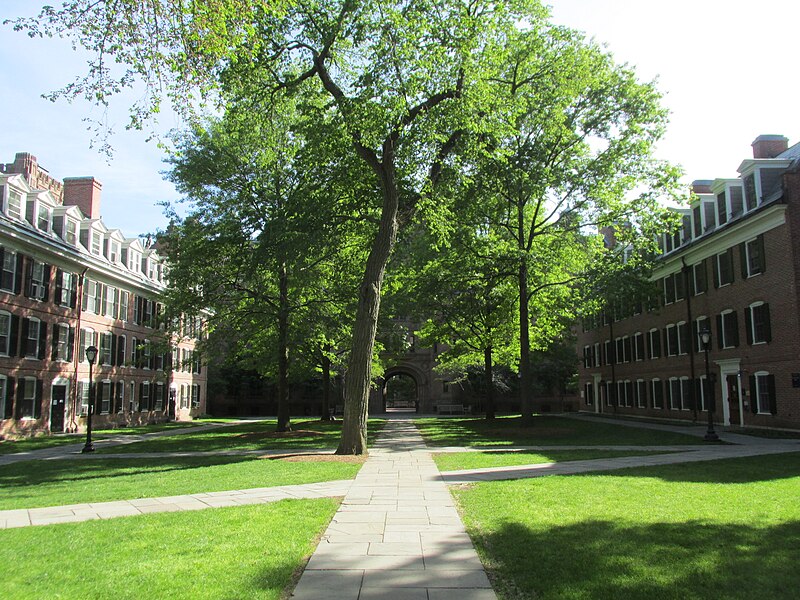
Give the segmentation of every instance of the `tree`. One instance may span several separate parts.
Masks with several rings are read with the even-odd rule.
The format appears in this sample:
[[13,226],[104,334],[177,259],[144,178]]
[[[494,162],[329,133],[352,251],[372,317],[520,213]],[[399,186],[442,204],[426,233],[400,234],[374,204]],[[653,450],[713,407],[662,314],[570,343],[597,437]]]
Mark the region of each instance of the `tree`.
[[268,110],[252,111],[247,107],[231,105],[225,116],[185,135],[171,161],[170,179],[187,195],[193,209],[183,220],[173,212],[173,223],[162,240],[169,263],[168,307],[176,314],[210,309],[209,327],[226,343],[226,350],[237,357],[240,365],[277,378],[278,431],[289,431],[290,348],[298,348],[311,320],[319,338],[331,333],[330,322],[321,318],[331,305],[346,300],[327,291],[347,289],[343,283],[352,272],[338,264],[338,252],[354,229],[344,230],[354,221],[343,221],[324,209],[342,206],[319,201],[319,195],[331,192],[310,168],[306,169],[306,140],[293,102],[271,103]]
[[[550,304],[553,294],[565,294],[582,275],[576,264],[561,271],[566,277],[562,282],[542,280],[534,275],[551,273],[560,257],[582,254],[592,260],[591,249],[600,250],[598,243],[591,245],[586,235],[600,227],[624,224],[638,232],[661,217],[657,196],[673,191],[677,177],[676,169],[652,159],[653,146],[665,130],[666,112],[659,104],[659,95],[653,84],[638,82],[630,69],[615,64],[611,56],[573,31],[558,26],[522,28],[514,33],[505,46],[505,70],[494,79],[501,108],[496,115],[505,122],[505,136],[489,138],[485,160],[476,168],[484,196],[493,198],[493,221],[505,232],[516,248],[519,301],[521,405],[523,419],[529,421],[532,413],[531,380],[531,327],[540,328],[544,319],[555,312]],[[544,245],[538,242],[548,239],[552,242]]]

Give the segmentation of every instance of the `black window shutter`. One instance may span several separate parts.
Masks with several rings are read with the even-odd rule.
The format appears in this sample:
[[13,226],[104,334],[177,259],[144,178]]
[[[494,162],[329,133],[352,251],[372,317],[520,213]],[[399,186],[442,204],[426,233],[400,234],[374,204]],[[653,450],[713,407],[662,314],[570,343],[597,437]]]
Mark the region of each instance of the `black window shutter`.
[[111,366],[115,366],[117,363],[116,358],[117,360],[117,337],[112,332],[111,337],[111,347],[110,362]]
[[752,312],[753,311],[752,307],[747,307],[744,312],[745,312],[746,341],[748,345],[753,345],[752,323],[753,321]]
[[21,325],[19,349],[19,357],[25,357],[27,349],[28,341],[29,325],[29,319],[23,317],[21,321]]
[[768,303],[764,303],[761,307],[763,320],[765,327],[765,339],[767,343],[772,341],[770,312]]
[[11,317],[9,335],[9,356],[17,356],[20,325],[20,318],[16,315],[11,314]]
[[81,328],[79,336],[79,362],[83,362],[85,358],[86,336],[86,330],[82,329]]
[[125,362],[125,349],[124,336],[118,336],[117,347],[117,365],[122,366]]
[[46,355],[46,349],[47,325],[44,321],[40,321],[39,332],[38,359],[44,359]]
[[56,269],[55,288],[55,293],[53,299],[53,304],[59,305],[61,300],[62,292],[63,288],[62,285],[63,275],[63,271],[59,268]]
[[94,403],[95,409],[93,414],[100,414],[102,409],[103,395],[104,386],[99,381],[95,386],[95,394]]
[[13,410],[14,396],[13,391],[15,388],[15,378],[11,377],[7,377],[5,395],[5,404],[3,418],[5,419],[9,419],[13,418]]
[[33,297],[32,296],[32,278],[33,264],[34,262],[31,258],[26,260],[25,274],[24,295],[29,298]]
[[754,375],[749,376],[750,392],[750,406],[752,414],[757,414],[758,410],[758,392],[756,384],[756,376]]
[[76,278],[74,275],[71,279],[70,307],[75,308],[77,304],[77,283]]
[[41,407],[43,395],[43,382],[41,379],[37,379],[36,382],[35,395],[35,399],[33,409],[33,416],[36,420],[41,417]]
[[733,267],[734,263],[733,256],[733,246],[727,250],[726,255],[726,259],[727,259],[730,276],[731,284],[735,281],[734,269]]
[[145,409],[147,408],[142,406],[142,401],[144,397],[143,393],[144,389],[144,382],[140,382],[139,387],[139,406],[140,410]]
[[75,328],[71,326],[69,328],[68,341],[67,360],[71,362],[73,361],[74,357],[75,333]]
[[151,382],[149,387],[148,404],[148,410],[153,412],[155,403],[155,385]]
[[42,283],[44,290],[44,294],[42,298],[43,301],[49,301],[49,294],[51,271],[51,266],[44,263],[43,268],[43,279]]
[[739,337],[738,318],[737,311],[734,311],[729,315],[732,322],[732,330],[733,346],[738,347],[740,342]]
[[771,414],[776,415],[777,413],[777,401],[776,394],[775,375],[771,374],[767,376],[768,393],[769,395],[770,410]]
[[748,265],[746,247],[746,243],[740,243],[739,246],[740,261],[741,271],[741,276],[743,280],[748,278]]
[[719,255],[715,255],[710,258],[712,262],[713,281],[714,289],[719,288],[720,283],[719,278]]
[[758,249],[758,253],[760,264],[760,270],[762,273],[766,271],[766,261],[764,241],[764,235],[760,234],[757,238]]
[[718,350],[723,348],[723,334],[724,336],[723,327],[722,315],[718,314],[716,317],[717,335],[716,337]]
[[57,324],[54,327],[52,339],[52,347],[51,360],[55,361],[57,359],[58,343],[59,336],[58,334],[60,330]]
[[20,253],[17,253],[16,260],[15,282],[14,287],[14,294],[20,294],[22,290],[23,267],[24,259],[24,255]]
[[17,382],[17,387],[16,402],[14,414],[16,419],[20,419],[22,416],[22,408],[24,399],[25,379],[21,377]]

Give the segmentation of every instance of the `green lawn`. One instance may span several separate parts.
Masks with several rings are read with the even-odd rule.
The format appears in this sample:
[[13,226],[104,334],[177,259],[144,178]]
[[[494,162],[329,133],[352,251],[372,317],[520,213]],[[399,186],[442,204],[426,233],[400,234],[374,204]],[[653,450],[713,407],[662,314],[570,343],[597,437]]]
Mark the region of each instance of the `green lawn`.
[[[149,453],[172,452],[210,452],[226,450],[241,450],[334,448],[338,445],[341,435],[342,421],[331,422],[316,420],[298,420],[292,422],[292,432],[275,433],[276,420],[271,419],[267,421],[251,422],[205,431],[169,436],[118,446],[97,446],[97,451],[103,453]],[[375,432],[379,431],[385,421],[376,419],[369,421],[370,442],[374,441]]]
[[441,472],[468,469],[478,469],[494,467],[513,466],[582,460],[587,460],[628,456],[641,456],[664,453],[664,452],[629,451],[593,450],[550,450],[546,451],[481,451],[434,453],[433,458]]
[[675,433],[573,419],[564,417],[536,415],[531,426],[523,425],[520,417],[503,417],[488,421],[482,418],[471,417],[446,419],[429,418],[416,420],[415,423],[427,444],[433,446],[501,446],[570,445],[664,445],[705,444],[702,438]]
[[0,530],[0,562],[3,566],[2,597],[12,599],[100,599],[139,600],[146,598],[201,600],[236,599],[278,600],[286,598],[296,582],[296,577],[336,509],[339,502],[331,499],[282,501],[274,504],[213,509],[180,513],[157,514],[82,523]]
[[798,595],[800,554],[800,453],[630,469],[613,473],[558,476],[524,480],[483,483],[454,490],[463,518],[502,600],[691,599],[794,600]]
[[33,469],[31,461],[0,466],[0,509],[26,508],[198,493],[297,484],[353,478],[361,465],[339,462],[291,462],[274,459],[250,457],[208,457],[105,459],[67,459],[36,462]]
[[0,455],[26,452],[70,444],[85,443],[85,435],[58,435],[56,436],[40,436],[17,440],[0,440]]

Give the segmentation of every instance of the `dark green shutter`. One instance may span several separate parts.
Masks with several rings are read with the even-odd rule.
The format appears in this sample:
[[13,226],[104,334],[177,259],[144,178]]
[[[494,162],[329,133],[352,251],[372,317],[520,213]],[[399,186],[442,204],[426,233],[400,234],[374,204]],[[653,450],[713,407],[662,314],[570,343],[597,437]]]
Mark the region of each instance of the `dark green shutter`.
[[72,362],[74,358],[75,333],[75,327],[69,326],[68,340],[67,361]]
[[750,392],[750,407],[753,414],[758,414],[758,393],[755,375],[749,376]]
[[717,255],[710,257],[711,265],[712,267],[713,281],[714,289],[719,288],[720,284],[719,277],[719,258]]
[[745,310],[745,318],[746,336],[747,344],[752,346],[753,342],[752,326],[753,320],[753,314],[752,316],[753,308],[748,306]]
[[17,253],[16,258],[16,268],[15,272],[14,293],[16,294],[20,294],[22,290],[23,271],[24,255],[20,253]]
[[44,359],[46,355],[46,349],[47,325],[44,321],[40,321],[39,326],[39,341],[37,357],[40,359]]
[[716,317],[717,337],[716,335],[717,346],[720,351],[723,347],[723,329],[722,314],[718,314]]
[[53,298],[53,302],[55,305],[59,305],[61,300],[62,293],[63,287],[62,288],[63,275],[63,271],[59,268],[56,269],[55,286],[55,293]]
[[52,339],[52,347],[51,360],[55,361],[57,358],[58,348],[58,344],[59,334],[58,336],[59,328],[57,324],[54,327]]
[[772,415],[777,415],[776,381],[774,373],[769,375],[767,375],[767,382],[769,398],[770,407],[770,411]]
[[113,334],[110,335],[111,339],[110,366],[116,366],[117,362],[117,336]]
[[733,323],[733,346],[738,347],[740,342],[739,338],[738,317],[737,311],[733,311],[731,314]]
[[22,407],[24,399],[25,378],[20,378],[17,382],[17,387],[16,402],[14,414],[16,419],[20,419],[22,415]]
[[43,279],[42,284],[44,289],[44,293],[41,299],[45,302],[49,300],[49,295],[51,272],[51,266],[44,263],[43,268]]
[[13,418],[13,412],[14,396],[13,391],[15,388],[15,378],[11,377],[7,377],[6,383],[5,398],[5,404],[3,418],[5,419],[9,419]]
[[763,274],[766,270],[766,261],[764,239],[764,235],[760,234],[757,238],[758,249],[760,265],[760,269]]
[[768,303],[764,303],[761,307],[762,313],[762,317],[764,321],[765,329],[765,341],[770,342],[772,341],[770,312]]
[[25,272],[24,295],[29,298],[33,297],[32,296],[32,277],[33,265],[34,261],[31,259],[26,260]]
[[9,356],[16,356],[18,351],[20,330],[20,318],[12,313],[10,322],[9,339]]
[[86,335],[86,330],[82,328],[79,334],[79,362],[83,362],[85,359]]
[[20,357],[25,357],[26,355],[28,342],[29,324],[29,319],[23,317],[21,321],[20,333],[19,354]]
[[733,283],[735,280],[735,272],[733,267],[734,263],[733,256],[733,246],[727,250],[726,255],[726,259],[728,263],[729,271],[731,280],[730,283]]
[[740,243],[739,246],[740,261],[741,271],[741,276],[743,280],[748,278],[748,267],[747,260],[746,243]]
[[36,420],[41,417],[41,407],[43,395],[43,382],[41,379],[37,379],[35,389],[35,396],[33,410],[33,416]]

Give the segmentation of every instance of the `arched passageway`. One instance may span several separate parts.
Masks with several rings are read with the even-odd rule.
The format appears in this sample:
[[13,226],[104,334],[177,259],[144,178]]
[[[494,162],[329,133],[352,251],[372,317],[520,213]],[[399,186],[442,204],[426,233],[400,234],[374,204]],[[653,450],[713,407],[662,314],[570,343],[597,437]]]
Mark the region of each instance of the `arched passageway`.
[[407,373],[403,372],[397,372],[384,379],[382,389],[382,393],[384,410],[389,411],[419,411],[419,403],[418,384],[414,377]]

